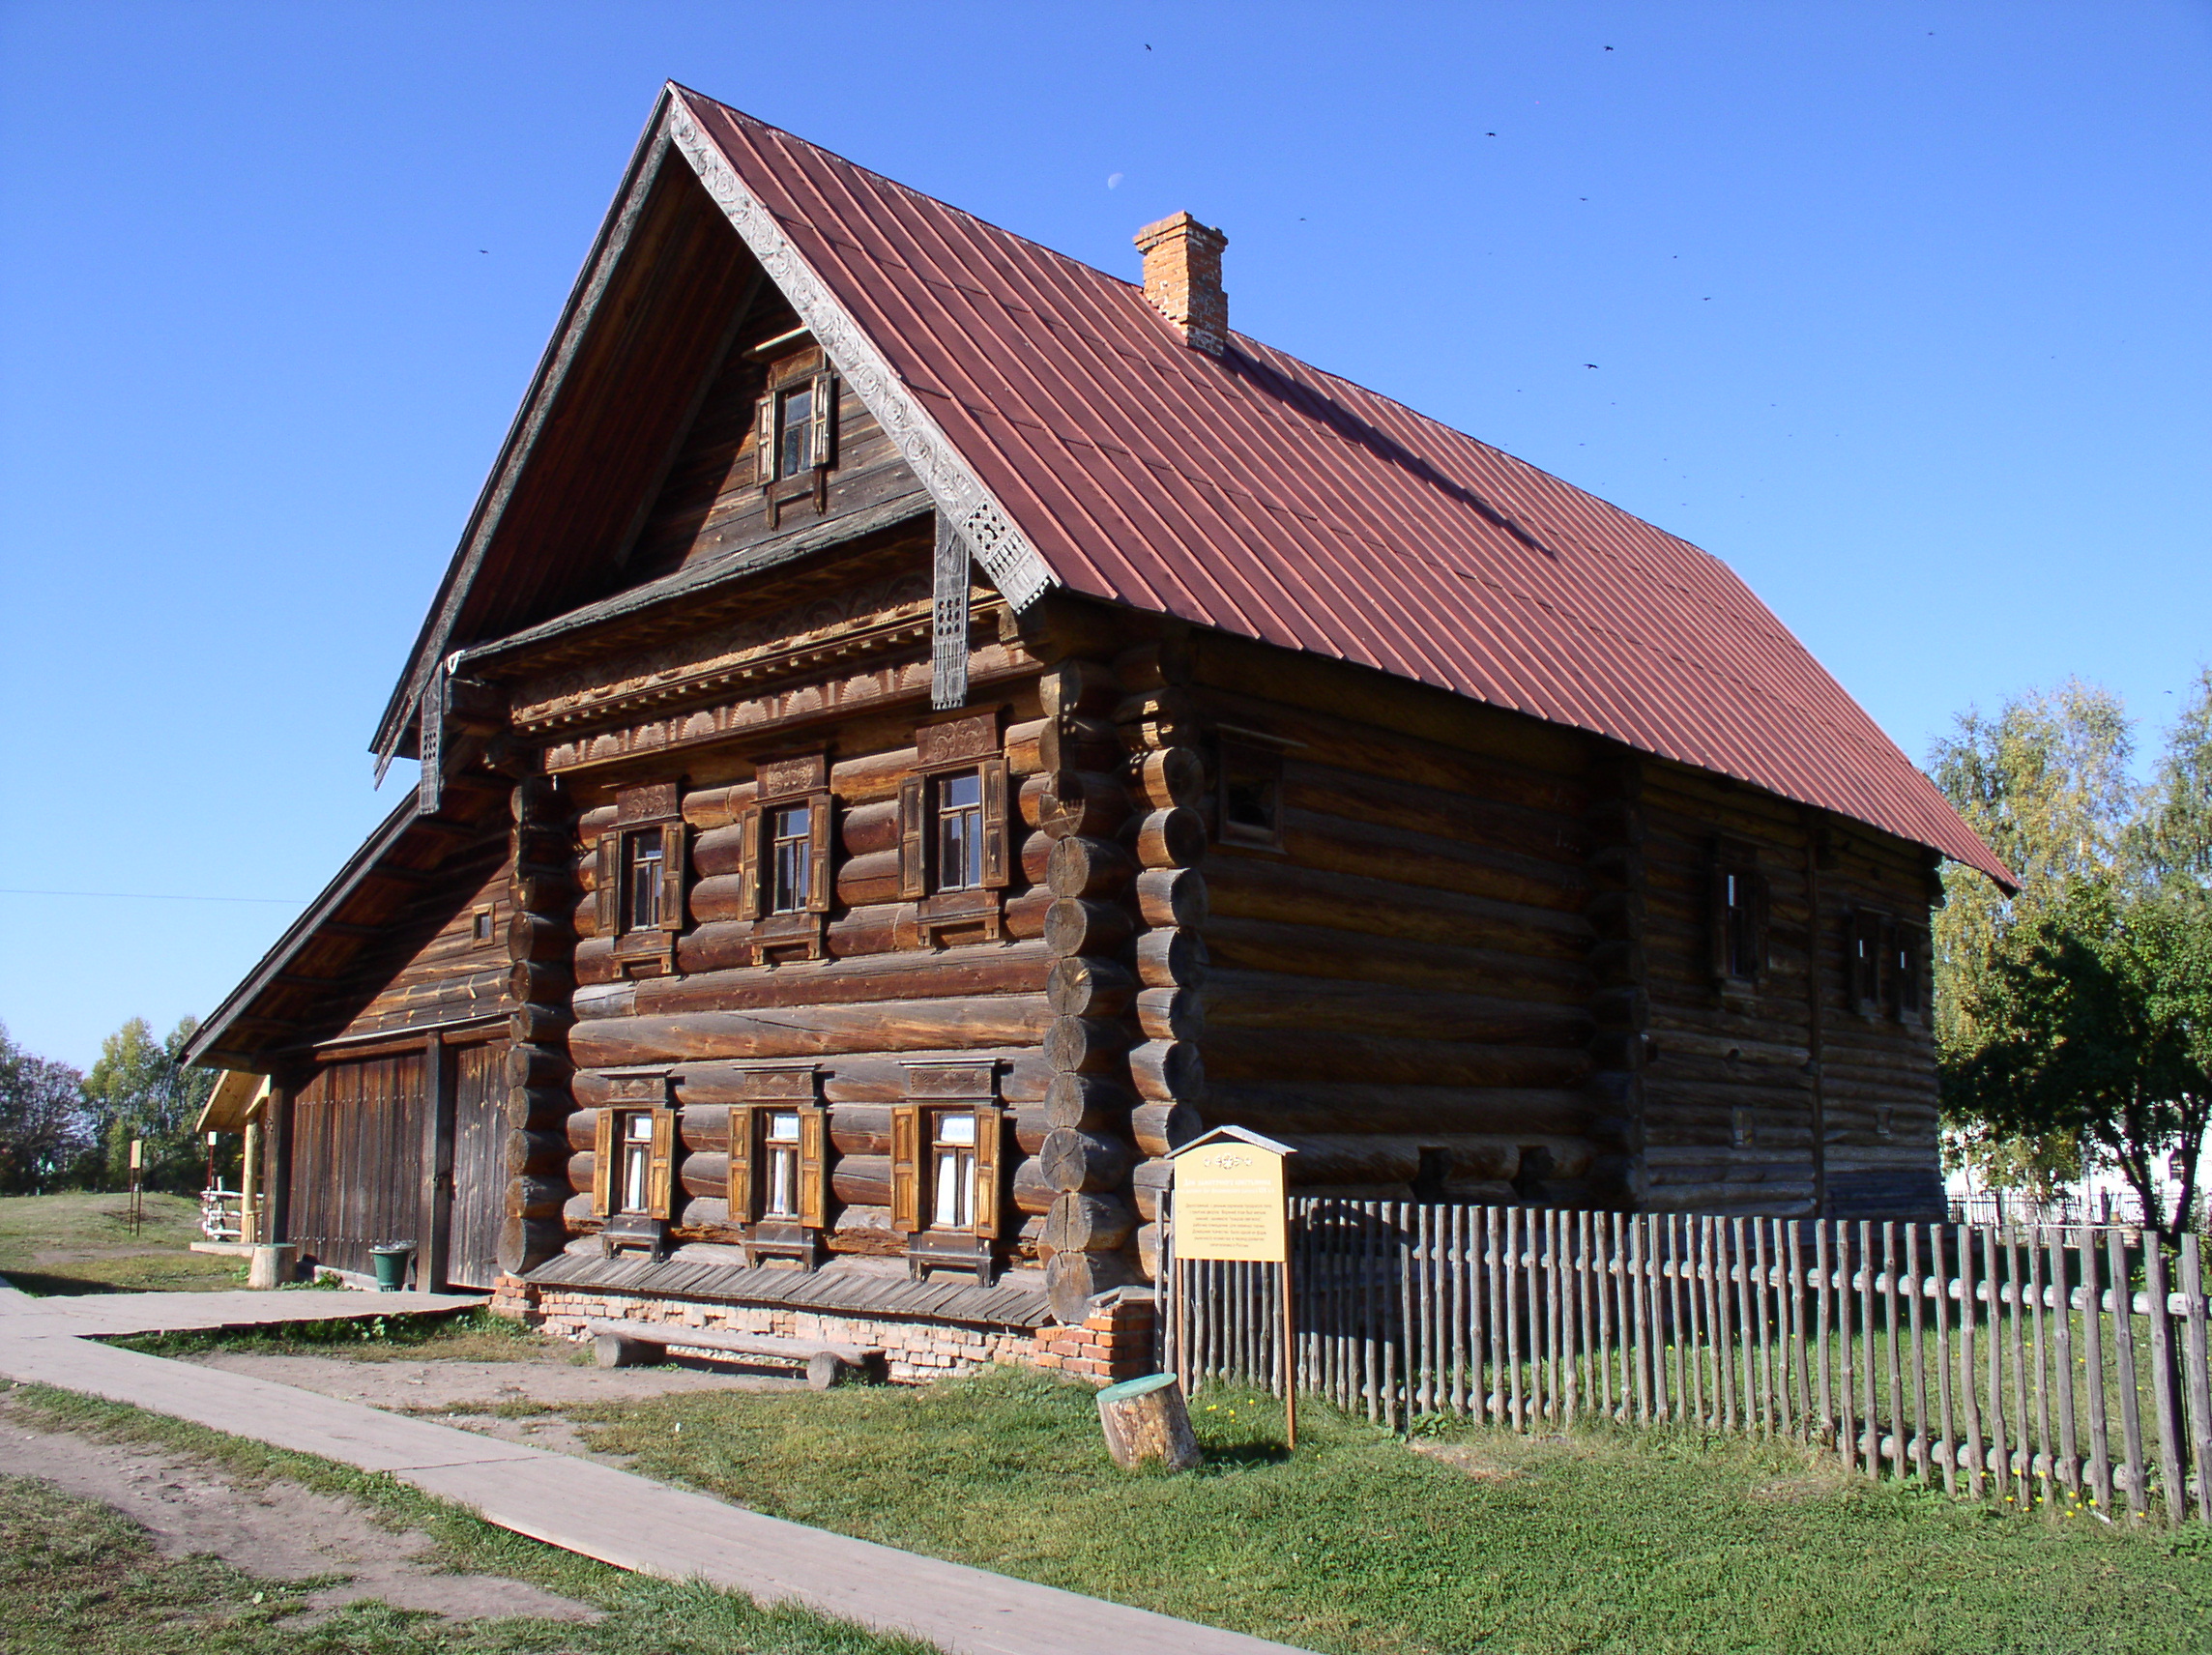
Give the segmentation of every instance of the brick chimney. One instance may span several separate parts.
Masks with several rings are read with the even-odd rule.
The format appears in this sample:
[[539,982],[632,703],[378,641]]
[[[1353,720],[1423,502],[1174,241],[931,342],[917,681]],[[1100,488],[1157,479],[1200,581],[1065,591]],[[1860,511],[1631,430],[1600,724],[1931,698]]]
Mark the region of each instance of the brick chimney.
[[1188,345],[1217,357],[1225,353],[1228,338],[1227,303],[1221,279],[1221,255],[1227,237],[1182,212],[1141,229],[1133,239],[1144,258],[1144,290],[1147,300],[1179,330]]

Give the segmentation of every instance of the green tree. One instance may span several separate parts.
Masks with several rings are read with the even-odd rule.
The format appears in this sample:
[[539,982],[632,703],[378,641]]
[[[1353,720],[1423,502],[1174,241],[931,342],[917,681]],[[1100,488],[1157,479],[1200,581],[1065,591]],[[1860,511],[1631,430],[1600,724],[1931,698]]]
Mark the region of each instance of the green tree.
[[2081,682],[2011,700],[1993,720],[1969,712],[1934,755],[1937,784],[2022,879],[2015,893],[1964,867],[1945,870],[1946,905],[1936,917],[1936,1031],[1951,1157],[1976,1165],[1990,1184],[2049,1193],[2091,1167],[2112,1167],[2131,1184],[2151,1219],[2162,1218],[2160,1159],[2168,1158],[2183,1187],[2181,1220],[2192,1216],[2212,1104],[2212,669],[2171,730],[2152,787],[2132,782],[2133,728],[2118,698]]
[[182,1056],[198,1021],[187,1016],[164,1040],[157,1041],[144,1018],[133,1018],[103,1041],[101,1057],[84,1080],[84,1092],[104,1154],[104,1178],[110,1187],[122,1186],[129,1178],[129,1143],[134,1138],[144,1140],[142,1180],[144,1187],[187,1193],[199,1189],[205,1177],[204,1151],[193,1125],[217,1079],[212,1071],[186,1068]]
[[93,1142],[91,1122],[81,1090],[82,1076],[71,1065],[35,1055],[13,1040],[0,1024],[0,1192],[18,1194],[47,1190],[69,1181],[79,1169]]

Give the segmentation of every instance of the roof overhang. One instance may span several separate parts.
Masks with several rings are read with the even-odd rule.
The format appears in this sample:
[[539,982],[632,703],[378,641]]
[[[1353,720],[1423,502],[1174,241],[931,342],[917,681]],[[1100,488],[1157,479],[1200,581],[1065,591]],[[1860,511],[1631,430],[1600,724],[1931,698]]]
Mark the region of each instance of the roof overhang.
[[[414,739],[417,711],[441,662],[456,651],[493,639],[465,635],[468,598],[484,574],[493,544],[532,483],[532,462],[597,328],[630,326],[632,315],[605,316],[627,260],[652,255],[639,246],[658,187],[671,166],[682,166],[705,190],[751,257],[800,316],[843,378],[887,433],[997,590],[1019,611],[1058,582],[1054,573],[865,332],[808,263],[699,123],[686,91],[671,82],[663,90],[482,490],[372,741],[378,778]],[[546,621],[569,605],[556,604],[523,624]],[[619,563],[627,546],[608,545],[605,555]],[[632,514],[633,527],[650,502],[640,499]]]

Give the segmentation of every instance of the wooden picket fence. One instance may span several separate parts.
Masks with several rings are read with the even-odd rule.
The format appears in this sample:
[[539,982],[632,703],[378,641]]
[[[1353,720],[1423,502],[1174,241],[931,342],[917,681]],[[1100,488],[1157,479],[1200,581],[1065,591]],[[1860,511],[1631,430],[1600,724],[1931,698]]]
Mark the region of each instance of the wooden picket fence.
[[[1293,1371],[1299,1389],[1397,1430],[1437,1414],[1538,1432],[1591,1417],[1798,1438],[1831,1447],[1847,1466],[2023,1509],[2065,1507],[2212,1523],[2212,1390],[2208,1390],[2207,1306],[2199,1237],[2135,1232],[1620,1213],[1298,1198],[1291,1202]],[[1216,1378],[1283,1392],[1278,1266],[1175,1259],[1171,1211],[1162,1250],[1161,1364],[1190,1385]]]

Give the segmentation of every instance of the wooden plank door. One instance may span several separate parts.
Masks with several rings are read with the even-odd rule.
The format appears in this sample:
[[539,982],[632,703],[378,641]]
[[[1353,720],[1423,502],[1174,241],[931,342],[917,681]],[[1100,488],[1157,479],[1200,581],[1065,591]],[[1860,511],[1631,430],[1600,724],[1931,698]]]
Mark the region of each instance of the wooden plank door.
[[460,1048],[452,1053],[454,1092],[452,1181],[447,1278],[453,1286],[490,1290],[498,1275],[497,1251],[507,1179],[505,1161],[507,1127],[504,1110],[505,1041]]
[[366,1276],[373,1269],[368,1250],[380,1241],[415,1241],[419,1247],[422,1124],[425,1105],[422,1056],[420,1052],[327,1063],[300,1094],[293,1109],[294,1141],[290,1157],[290,1232],[304,1261]]

